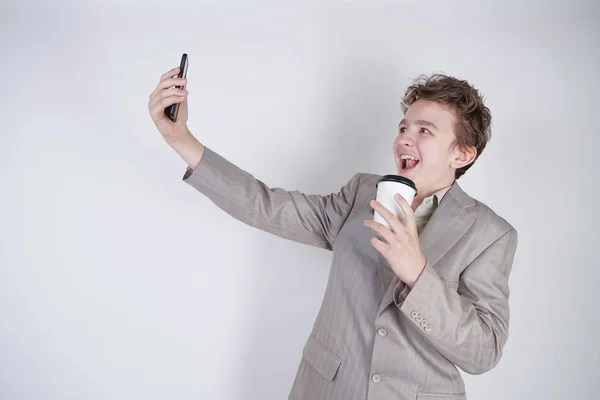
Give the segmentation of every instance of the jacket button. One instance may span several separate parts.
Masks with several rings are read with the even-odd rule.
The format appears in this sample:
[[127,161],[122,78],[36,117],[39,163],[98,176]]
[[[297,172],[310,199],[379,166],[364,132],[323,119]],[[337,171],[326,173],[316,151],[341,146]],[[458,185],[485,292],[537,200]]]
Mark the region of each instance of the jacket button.
[[388,333],[386,329],[382,328],[379,328],[377,331],[377,333],[378,335],[383,337],[387,336]]
[[380,383],[382,379],[381,375],[377,374],[373,374],[371,378],[371,380],[375,383]]
[[411,313],[411,317],[416,318],[418,315],[419,314],[415,311],[412,311]]
[[432,328],[430,324],[427,324],[424,328],[425,331],[427,332],[431,331]]

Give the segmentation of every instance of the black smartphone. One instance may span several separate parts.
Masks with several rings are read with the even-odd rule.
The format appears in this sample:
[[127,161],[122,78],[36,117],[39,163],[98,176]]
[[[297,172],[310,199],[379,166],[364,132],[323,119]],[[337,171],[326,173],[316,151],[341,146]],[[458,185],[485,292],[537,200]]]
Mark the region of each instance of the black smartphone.
[[[188,57],[186,53],[183,53],[181,58],[180,65],[180,71],[177,78],[187,78],[188,61]],[[180,103],[176,103],[165,108],[165,113],[174,123],[177,119],[177,117]],[[179,89],[184,89],[185,86],[174,86]]]

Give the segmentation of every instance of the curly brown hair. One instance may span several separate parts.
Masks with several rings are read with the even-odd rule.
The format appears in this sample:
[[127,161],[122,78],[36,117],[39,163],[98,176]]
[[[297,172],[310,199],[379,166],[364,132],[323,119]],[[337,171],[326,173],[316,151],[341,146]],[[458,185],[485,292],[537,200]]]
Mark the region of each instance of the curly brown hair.
[[451,147],[458,146],[462,149],[472,146],[476,148],[477,153],[472,163],[456,170],[455,179],[459,178],[472,166],[483,151],[491,137],[491,112],[484,104],[484,97],[470,84],[465,80],[460,80],[454,77],[441,74],[434,74],[429,77],[422,75],[415,79],[412,85],[407,88],[401,106],[404,113],[415,102],[420,99],[425,99],[437,102],[450,108],[456,118],[455,134],[456,138]]

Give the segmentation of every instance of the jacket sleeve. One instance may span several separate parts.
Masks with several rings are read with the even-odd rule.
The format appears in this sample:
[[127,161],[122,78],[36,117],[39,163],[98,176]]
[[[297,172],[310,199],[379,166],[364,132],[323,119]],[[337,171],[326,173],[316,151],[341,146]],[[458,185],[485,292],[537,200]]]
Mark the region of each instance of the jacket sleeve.
[[355,174],[338,192],[327,195],[309,195],[296,191],[289,191],[276,187],[272,188],[224,158],[206,146],[203,156],[195,171],[188,167],[182,180],[203,194],[218,207],[236,219],[248,225],[289,240],[331,250],[336,237],[352,209],[358,190],[360,174]]
[[407,285],[395,301],[405,315],[437,350],[465,372],[472,374],[481,374],[493,368],[500,360],[503,348],[508,338],[509,318],[509,294],[508,281],[514,258],[518,239],[517,231],[512,227],[484,251],[463,271],[457,286],[442,279],[433,267],[427,264],[421,275],[411,290]]

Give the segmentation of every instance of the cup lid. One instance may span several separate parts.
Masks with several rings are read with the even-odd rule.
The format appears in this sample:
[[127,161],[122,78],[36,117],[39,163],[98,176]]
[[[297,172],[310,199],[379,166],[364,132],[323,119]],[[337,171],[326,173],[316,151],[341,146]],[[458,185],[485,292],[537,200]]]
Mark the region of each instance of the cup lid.
[[413,189],[414,191],[415,189],[415,194],[417,193],[417,189],[415,183],[411,180],[408,178],[397,175],[385,175],[377,182],[376,187],[377,187],[380,182],[387,181],[402,183],[407,185]]

